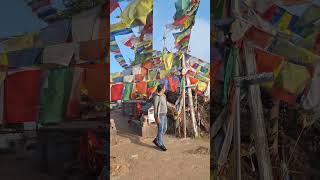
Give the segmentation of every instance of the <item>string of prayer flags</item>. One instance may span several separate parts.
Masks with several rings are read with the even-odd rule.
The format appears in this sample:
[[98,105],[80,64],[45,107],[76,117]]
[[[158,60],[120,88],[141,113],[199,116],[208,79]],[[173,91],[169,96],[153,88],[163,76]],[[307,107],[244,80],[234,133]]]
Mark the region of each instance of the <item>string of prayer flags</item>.
[[187,40],[190,39],[191,29],[190,27],[189,29],[187,29],[181,32],[175,33],[173,33],[173,35],[175,39],[175,45],[177,46],[181,44]]
[[116,36],[129,34],[133,32],[132,29],[128,28],[123,28],[125,29],[118,29],[111,31],[110,29],[110,36],[114,36],[115,37]]
[[190,16],[194,15],[197,11],[200,5],[200,0],[199,1],[197,0],[193,1],[190,2],[193,4],[190,5],[188,9],[187,9],[185,14],[189,16]]
[[[287,34],[291,34],[291,32],[292,32],[299,35],[303,37],[305,37],[309,35],[314,32],[314,25],[312,24],[318,17],[318,15],[320,19],[320,12],[319,15],[317,13],[307,14],[311,16],[312,21],[306,20],[307,17],[301,16],[301,17],[292,14],[286,10],[274,4],[270,7],[262,14],[262,18],[278,28],[281,31]],[[305,22],[307,23],[302,23],[300,22]]]
[[128,65],[125,60],[121,53],[120,49],[115,39],[113,39],[110,43],[110,51],[116,56],[114,56],[116,60],[120,65],[121,67],[126,68],[128,67]]
[[123,40],[122,41],[122,42],[125,46],[129,48],[134,49],[135,45],[137,42],[137,37],[133,34],[127,38]]
[[189,7],[190,5],[190,1],[188,0],[177,0],[175,4],[176,11],[175,18],[176,19],[180,18],[185,12]]
[[25,1],[29,7],[31,7],[33,13],[37,14],[38,17],[43,20],[46,21],[50,20],[52,18],[58,14],[58,9],[54,7],[51,1],[50,0],[32,1],[28,2],[28,0],[25,0]]

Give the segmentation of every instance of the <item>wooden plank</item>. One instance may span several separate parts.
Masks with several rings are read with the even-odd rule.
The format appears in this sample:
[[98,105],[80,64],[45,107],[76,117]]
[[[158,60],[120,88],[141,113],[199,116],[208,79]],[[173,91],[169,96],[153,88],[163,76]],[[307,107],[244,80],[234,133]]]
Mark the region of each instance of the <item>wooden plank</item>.
[[[259,84],[249,85],[249,94],[248,98],[251,112],[252,126],[255,144],[257,158],[258,160],[259,174],[260,180],[273,180],[272,172],[272,168],[270,158],[270,154],[268,149],[268,145],[264,120],[262,105],[261,100],[260,88]],[[246,59],[246,63],[247,75],[251,75],[256,73],[256,69],[255,54],[253,49],[251,43],[245,42],[244,45],[244,52]]]

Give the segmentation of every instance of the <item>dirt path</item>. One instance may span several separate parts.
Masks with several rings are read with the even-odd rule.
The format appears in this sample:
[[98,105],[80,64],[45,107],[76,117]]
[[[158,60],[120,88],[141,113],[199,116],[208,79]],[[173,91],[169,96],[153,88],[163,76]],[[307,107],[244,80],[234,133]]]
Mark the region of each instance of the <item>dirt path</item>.
[[154,147],[152,142],[153,138],[143,138],[132,134],[128,125],[128,120],[126,117],[122,116],[120,112],[114,111],[111,112],[111,116],[115,121],[118,132],[117,139],[118,144],[111,146],[111,179],[114,180],[188,180],[205,180],[210,179],[210,168],[209,141],[190,139],[179,139],[173,136],[165,135],[164,141],[168,150],[169,151],[163,152]]

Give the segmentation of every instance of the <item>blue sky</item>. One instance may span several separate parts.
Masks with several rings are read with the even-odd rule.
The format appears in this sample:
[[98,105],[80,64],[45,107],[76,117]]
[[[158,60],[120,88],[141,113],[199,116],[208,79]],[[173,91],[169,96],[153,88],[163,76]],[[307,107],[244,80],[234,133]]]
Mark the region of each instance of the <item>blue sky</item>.
[[[210,62],[210,0],[201,0],[200,6],[197,13],[196,18],[195,26],[193,27],[190,42],[190,54],[196,57],[204,60]],[[153,43],[153,48],[156,50],[161,50],[163,46],[164,25],[169,24],[173,22],[173,17],[175,13],[175,5],[176,0],[154,0],[154,12]],[[116,39],[120,48],[121,52],[128,63],[130,59],[134,59],[134,55],[133,51],[124,46],[121,41],[130,35],[120,36],[116,37]],[[113,54],[111,52],[110,63],[111,73],[116,72],[122,71],[122,68],[114,58]],[[166,46],[168,50],[173,50],[174,43],[174,39],[171,32],[166,35]],[[112,24],[120,21],[116,17],[121,13],[119,8],[113,12],[110,17],[110,21]],[[127,2],[123,2],[119,4],[123,10],[128,4]],[[136,29],[132,30],[136,33]]]

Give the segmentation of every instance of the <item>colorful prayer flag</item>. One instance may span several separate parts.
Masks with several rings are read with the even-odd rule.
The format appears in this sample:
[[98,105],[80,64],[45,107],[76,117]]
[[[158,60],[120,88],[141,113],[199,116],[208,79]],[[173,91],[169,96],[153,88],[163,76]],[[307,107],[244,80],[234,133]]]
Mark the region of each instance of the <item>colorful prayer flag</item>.
[[125,23],[128,27],[132,27],[135,25],[133,24],[135,21],[139,21],[142,25],[145,25],[148,14],[152,11],[153,5],[153,0],[135,0],[127,6],[123,11],[120,16],[120,19],[121,17],[123,23]]
[[110,3],[110,15],[116,8],[120,7],[118,2],[115,0],[111,0]]

